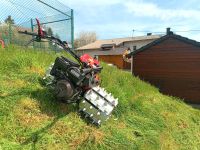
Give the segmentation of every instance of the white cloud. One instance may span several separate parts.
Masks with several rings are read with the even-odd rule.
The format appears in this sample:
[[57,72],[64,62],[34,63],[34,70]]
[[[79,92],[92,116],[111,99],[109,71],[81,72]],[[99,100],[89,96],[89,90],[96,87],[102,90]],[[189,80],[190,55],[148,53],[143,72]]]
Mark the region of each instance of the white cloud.
[[141,1],[142,0],[129,0],[128,2],[124,3],[124,4],[127,9],[129,13],[132,13],[137,16],[146,17],[155,17],[160,19],[163,21],[168,21],[172,19],[182,18],[183,19],[193,19],[200,20],[200,11],[191,9],[167,9],[161,8],[157,5],[153,3]]
[[[69,6],[70,7],[79,8],[81,7],[87,9],[84,7],[90,7],[91,10],[91,8],[95,9],[99,9],[98,8],[99,7],[106,6],[108,6],[121,3],[124,1],[122,0],[67,0],[69,1],[63,0],[58,0],[65,4]],[[98,7],[97,8],[92,8],[94,7]]]
[[[198,4],[198,0],[192,0],[188,1],[186,0],[180,1],[174,0],[170,0],[168,6],[174,6],[167,8],[164,3],[158,3],[150,1],[144,0],[66,0],[58,0],[75,10],[75,21],[76,27],[75,29],[76,33],[83,30],[87,30],[96,31],[100,38],[109,38],[131,36],[133,29],[142,31],[157,32],[166,32],[166,27],[171,27],[173,31],[186,31],[194,29],[199,29],[200,14],[200,10],[196,7],[194,8],[195,4]],[[200,39],[196,32],[182,32],[176,33],[191,38]],[[135,32],[134,35],[144,35],[144,32]]]

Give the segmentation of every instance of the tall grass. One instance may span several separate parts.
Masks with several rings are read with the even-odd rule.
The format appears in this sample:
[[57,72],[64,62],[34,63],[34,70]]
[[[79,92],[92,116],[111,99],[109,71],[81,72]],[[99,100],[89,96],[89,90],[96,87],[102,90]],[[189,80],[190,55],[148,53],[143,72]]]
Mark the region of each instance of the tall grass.
[[151,149],[149,150],[162,149],[166,150],[170,149],[177,150],[181,149],[196,150],[200,149],[200,111],[188,106],[178,99],[160,94],[157,89],[133,76],[130,73],[119,70],[114,67],[110,67],[103,63],[104,68],[101,75],[102,81],[101,86],[105,88],[115,96],[119,98],[119,104],[110,120],[99,128],[89,125],[80,118],[76,111],[77,107],[73,105],[62,104],[56,101],[51,92],[40,84],[40,81],[45,72],[45,70],[54,60],[59,54],[31,50],[13,46],[4,50],[0,49],[0,149],[79,149],[85,149],[89,150],[102,149]]

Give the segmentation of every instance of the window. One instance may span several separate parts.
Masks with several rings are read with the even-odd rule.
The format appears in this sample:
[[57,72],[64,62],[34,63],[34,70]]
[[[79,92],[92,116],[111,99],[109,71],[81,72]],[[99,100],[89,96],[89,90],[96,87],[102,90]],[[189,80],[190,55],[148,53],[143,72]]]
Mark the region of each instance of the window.
[[115,44],[102,44],[101,47],[102,50],[110,50],[116,46]]
[[134,52],[137,48],[137,46],[133,46],[133,50]]

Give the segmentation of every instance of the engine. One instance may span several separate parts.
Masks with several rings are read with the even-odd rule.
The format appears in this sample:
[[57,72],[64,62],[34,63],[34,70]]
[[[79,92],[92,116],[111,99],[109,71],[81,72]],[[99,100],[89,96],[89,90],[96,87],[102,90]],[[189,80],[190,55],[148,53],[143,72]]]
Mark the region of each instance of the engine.
[[76,103],[80,98],[80,96],[84,91],[85,90],[97,85],[98,82],[93,74],[89,73],[91,72],[91,69],[80,69],[80,65],[64,57],[58,57],[57,59],[56,57],[55,63],[48,69],[50,70],[48,75],[44,78],[46,79],[51,78],[51,83],[48,83],[52,85],[53,85],[55,94],[58,100],[60,100],[67,103]]

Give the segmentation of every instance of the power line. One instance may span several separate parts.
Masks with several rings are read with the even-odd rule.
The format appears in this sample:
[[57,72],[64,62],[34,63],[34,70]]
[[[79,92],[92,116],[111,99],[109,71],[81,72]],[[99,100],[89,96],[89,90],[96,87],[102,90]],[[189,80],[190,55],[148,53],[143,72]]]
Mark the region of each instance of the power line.
[[198,29],[196,30],[192,30],[180,31],[173,31],[176,32],[200,32],[200,30]]
[[[134,32],[148,33],[158,33],[156,34],[163,33],[167,33],[164,31],[153,31],[147,30],[149,31],[145,30],[135,30],[134,28]],[[171,30],[174,32],[200,32],[200,29],[193,29],[191,30],[173,30],[175,31]]]

